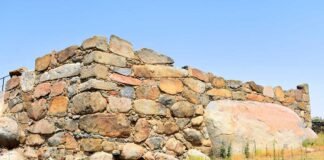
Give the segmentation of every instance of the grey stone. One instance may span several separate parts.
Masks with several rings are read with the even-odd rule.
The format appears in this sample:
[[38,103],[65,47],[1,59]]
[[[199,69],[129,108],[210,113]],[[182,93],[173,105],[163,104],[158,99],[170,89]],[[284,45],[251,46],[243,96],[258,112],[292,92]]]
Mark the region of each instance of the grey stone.
[[80,63],[76,63],[74,64],[66,64],[59,67],[53,69],[41,75],[40,80],[40,82],[51,80],[53,80],[57,79],[70,77],[79,75],[81,71],[81,65]]
[[64,132],[60,132],[53,135],[53,136],[48,139],[48,144],[51,146],[57,146],[62,144],[65,143],[65,134]]
[[31,71],[27,72],[23,72],[21,78],[21,83],[20,81],[22,91],[27,92],[32,91],[34,87],[35,81],[35,72]]
[[179,118],[175,120],[177,121],[176,122],[178,126],[180,129],[184,129],[186,125],[188,125],[190,123],[190,119],[188,118]]
[[132,71],[130,68],[123,68],[117,67],[113,67],[112,69],[113,71],[122,75],[128,76],[131,75]]
[[166,95],[161,95],[159,99],[159,102],[164,105],[167,106],[172,106],[175,102],[176,104],[176,100],[174,96]]
[[136,53],[141,60],[142,61],[147,64],[172,64],[174,63],[173,59],[172,59],[169,57],[156,52],[153,50],[145,48],[141,49],[141,50],[136,52]]
[[99,50],[106,51],[108,50],[108,46],[107,39],[106,37],[99,36],[96,36],[92,37],[88,39],[87,39],[83,42],[81,47],[84,49],[92,49],[94,48]]
[[241,87],[242,86],[242,82],[237,80],[227,80],[226,83],[227,81],[227,86],[232,89],[237,89]]
[[84,60],[84,64],[89,64],[94,62],[103,64],[115,66],[120,67],[126,67],[126,58],[125,58],[121,56],[116,55],[109,53],[99,51],[95,51],[85,56]]
[[82,92],[83,91],[95,89],[98,90],[109,90],[107,91],[115,90],[119,89],[117,88],[117,84],[116,84],[112,82],[103,81],[103,80],[90,79],[89,81],[88,79],[88,81],[81,84],[80,85],[78,89],[78,90]]
[[19,146],[18,137],[18,123],[14,120],[8,117],[0,117],[0,147],[10,148],[9,149]]
[[135,89],[134,88],[129,86],[127,86],[123,87],[120,91],[120,95],[123,97],[125,97],[133,99],[135,96]]
[[188,128],[184,130],[185,136],[184,134],[185,139],[193,144],[193,145],[198,146],[202,144],[202,139],[203,137],[201,133],[197,130],[189,128]]
[[145,144],[152,150],[156,150],[161,149],[161,148],[163,144],[164,139],[161,137],[154,137],[147,139],[145,142]]
[[78,92],[78,85],[76,84],[72,84],[74,85],[70,85],[67,89],[68,93],[68,97],[71,97],[77,94]]

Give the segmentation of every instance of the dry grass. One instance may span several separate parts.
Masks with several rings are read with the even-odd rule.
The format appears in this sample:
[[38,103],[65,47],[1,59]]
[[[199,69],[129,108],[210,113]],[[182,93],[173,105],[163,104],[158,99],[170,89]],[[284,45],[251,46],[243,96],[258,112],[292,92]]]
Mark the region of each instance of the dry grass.
[[[250,160],[324,160],[324,134],[322,133],[321,132],[316,140],[305,140],[303,144],[304,148],[295,150],[286,150],[276,151],[275,155],[274,157],[273,151],[268,151],[269,153],[259,151],[258,150],[256,155],[251,154],[251,158],[247,159]],[[231,158],[227,160],[246,160],[245,156],[243,155],[235,155]],[[220,159],[214,159],[217,160],[222,160]]]

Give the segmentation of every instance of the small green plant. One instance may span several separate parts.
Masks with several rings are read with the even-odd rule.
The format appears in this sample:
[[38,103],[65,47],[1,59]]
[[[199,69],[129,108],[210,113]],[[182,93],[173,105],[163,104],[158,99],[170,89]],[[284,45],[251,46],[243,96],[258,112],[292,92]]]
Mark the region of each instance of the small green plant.
[[232,156],[232,144],[230,143],[227,150],[227,158],[231,158]]
[[225,144],[223,141],[220,149],[220,157],[222,158],[226,158],[227,156]]
[[244,150],[245,158],[249,158],[250,157],[250,153],[249,142],[247,142],[244,148]]

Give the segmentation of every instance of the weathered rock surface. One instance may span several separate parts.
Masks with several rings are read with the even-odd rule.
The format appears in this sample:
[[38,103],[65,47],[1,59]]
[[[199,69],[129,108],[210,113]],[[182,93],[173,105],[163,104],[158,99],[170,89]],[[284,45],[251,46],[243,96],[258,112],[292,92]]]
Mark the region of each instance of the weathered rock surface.
[[35,72],[31,71],[27,72],[22,73],[20,84],[21,84],[22,91],[27,92],[32,91],[34,87],[35,81],[35,76],[36,78]]
[[126,76],[125,76],[118,74],[112,74],[108,77],[112,80],[116,82],[118,82],[124,84],[136,86],[141,85],[142,81],[138,79]]
[[120,138],[127,138],[130,134],[131,130],[130,129],[130,123],[126,117],[125,115],[121,115],[121,114],[117,115],[113,114],[95,114],[93,115],[88,115],[81,118],[79,124],[79,128],[87,132],[97,134],[101,134],[99,135],[115,138],[119,137]]
[[126,144],[123,148],[122,153],[121,155],[123,159],[127,159],[134,160],[140,159],[144,154],[145,151],[144,148],[138,145],[130,143]]
[[121,39],[121,38],[114,35],[113,35],[110,37],[109,50],[112,52],[119,55],[129,58],[135,58],[135,53],[134,55],[132,44],[129,42],[125,40]]
[[81,47],[84,49],[94,49],[92,48],[104,51],[107,51],[108,49],[108,45],[106,37],[96,36],[94,36],[92,37],[88,39],[87,39],[83,42]]
[[84,64],[89,64],[94,62],[103,64],[115,66],[120,67],[125,67],[126,65],[126,59],[124,57],[116,55],[109,53],[99,51],[95,51],[91,53],[90,54],[85,56]]
[[50,122],[47,120],[43,119],[41,120],[34,123],[36,124],[34,124],[27,129],[32,133],[39,134],[43,134],[45,135],[54,133],[56,129],[54,124],[52,123],[54,122]]
[[76,50],[80,47],[76,46],[71,46],[57,53],[57,58],[58,62],[62,63],[63,62],[64,62],[75,55],[76,54]]
[[92,155],[91,155],[89,159],[92,160],[113,160],[113,155],[111,154],[109,154],[105,152],[98,152],[96,153]]
[[185,77],[187,74],[188,76],[188,71],[181,69],[177,69],[169,66],[157,65],[135,65],[131,68],[133,68],[134,74],[136,77],[153,78],[178,78]]
[[187,117],[192,117],[194,115],[195,111],[194,107],[191,103],[184,101],[180,102],[178,102],[174,104],[171,108],[172,114],[176,117],[182,118]]
[[209,104],[205,115],[205,119],[210,137],[213,144],[215,153],[219,153],[220,142],[231,143],[232,147],[233,153],[242,153],[242,146],[244,146],[248,143],[251,145],[255,143],[258,150],[265,150],[267,146],[272,146],[275,141],[276,143],[276,149],[289,148],[298,148],[302,146],[302,141],[307,138],[313,138],[317,135],[305,127],[301,118],[295,113],[289,109],[283,106],[275,104],[246,101],[245,102],[226,100],[219,101],[214,101]]
[[18,138],[18,125],[16,121],[8,117],[0,117],[0,147],[10,148],[8,149],[10,149],[15,147],[19,145]]
[[107,103],[106,99],[98,92],[83,92],[85,93],[81,93],[73,97],[72,100],[71,109],[73,114],[81,114],[81,115],[90,113],[94,113],[102,111],[106,109]]
[[75,76],[80,74],[81,70],[81,65],[80,63],[77,63],[73,64],[66,64],[62,66],[56,68],[48,71],[41,75],[40,80],[41,82],[45,81],[58,79],[63,78]]
[[145,115],[162,115],[160,116],[166,115],[166,108],[155,102],[155,101],[143,99],[139,99],[134,101],[134,108],[137,113]]
[[113,96],[109,96],[108,100],[109,102],[108,107],[109,111],[113,112],[114,113],[127,113],[130,109],[131,111],[132,106],[132,102],[131,99],[125,98],[118,98]]
[[93,90],[93,89],[98,90],[106,90],[108,91],[113,90],[117,90],[117,84],[116,84],[112,82],[100,80],[95,79],[91,79],[79,85],[78,90],[82,92],[82,91]]
[[176,94],[183,91],[184,87],[183,88],[183,84],[180,80],[176,79],[161,79],[159,87],[160,87],[160,89],[166,93],[171,94]]
[[141,49],[141,50],[136,52],[136,53],[140,59],[142,61],[147,64],[172,64],[175,62],[169,57],[158,53],[153,50],[145,48]]
[[6,152],[0,155],[0,160],[24,160],[26,159],[23,154],[22,152],[21,154],[21,152],[17,150],[13,150],[13,151]]
[[81,75],[80,78],[83,79],[90,78],[103,79],[107,79],[108,77],[108,68],[106,66],[99,64],[93,64],[89,66],[86,66],[82,67],[81,71]]

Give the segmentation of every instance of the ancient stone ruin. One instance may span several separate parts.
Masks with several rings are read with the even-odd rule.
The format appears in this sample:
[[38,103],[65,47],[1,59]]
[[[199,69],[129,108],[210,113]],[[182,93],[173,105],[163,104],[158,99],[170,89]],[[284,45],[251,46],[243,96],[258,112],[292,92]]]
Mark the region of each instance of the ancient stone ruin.
[[243,146],[253,145],[260,149],[271,148],[275,142],[277,149],[298,148],[304,139],[316,136],[311,129],[310,102],[308,84],[299,85],[296,89],[285,91],[280,87],[264,87],[253,82],[243,82],[235,80],[226,80],[219,76],[188,66],[181,69],[173,67],[174,61],[169,57],[150,49],[145,48],[138,51],[133,51],[132,44],[116,36],[111,36],[108,44],[106,37],[95,36],[84,41],[81,46],[72,46],[58,52],[53,52],[42,57],[36,59],[34,72],[23,68],[10,72],[11,79],[7,83],[4,97],[3,114],[0,120],[0,141],[2,156],[11,156],[15,159],[64,159],[68,160],[81,159],[99,160],[122,159],[168,160],[179,159],[185,159],[198,156],[203,159],[219,155],[222,147],[231,145],[234,154],[243,154]]

